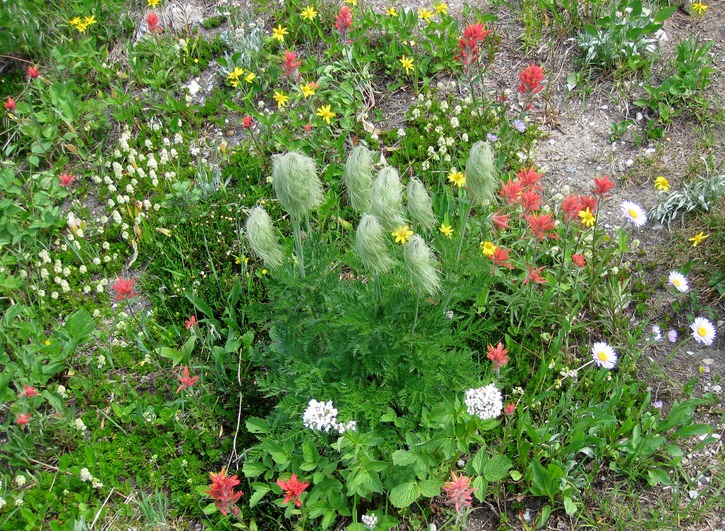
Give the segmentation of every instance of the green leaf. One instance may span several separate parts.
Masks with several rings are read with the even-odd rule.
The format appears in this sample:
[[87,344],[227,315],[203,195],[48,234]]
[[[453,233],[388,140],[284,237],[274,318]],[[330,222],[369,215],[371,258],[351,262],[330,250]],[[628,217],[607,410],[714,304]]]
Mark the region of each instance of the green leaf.
[[674,6],[670,6],[663,9],[656,13],[654,17],[654,21],[660,23],[666,20],[671,17],[678,8],[675,4]]
[[652,469],[648,471],[648,482],[650,486],[655,486],[661,483],[668,486],[670,485],[670,480],[669,476],[666,471],[658,468],[659,469]]
[[320,458],[320,455],[314,443],[308,440],[304,442],[302,448],[304,461],[307,463],[317,464]]
[[254,492],[250,498],[249,502],[249,506],[253,507],[259,503],[272,489],[266,484],[262,483],[253,483],[252,486],[254,488]]
[[188,361],[193,351],[195,345],[196,339],[196,335],[191,335],[186,341],[181,349],[181,353],[184,360]]
[[544,527],[550,516],[552,512],[552,510],[551,506],[547,504],[543,507],[542,507],[537,527]]
[[414,453],[404,450],[396,450],[392,455],[392,460],[394,465],[399,466],[405,466],[410,465],[416,462],[418,458]]
[[251,417],[246,420],[245,424],[247,429],[250,433],[257,434],[266,434],[270,433],[269,424],[266,420],[256,417]]
[[484,475],[484,469],[487,459],[487,453],[485,448],[480,448],[477,452],[475,456],[471,459],[470,464],[474,471],[478,475]]
[[160,347],[155,350],[157,354],[163,357],[171,360],[174,366],[178,365],[182,360],[184,356],[181,352],[177,350],[170,347]]
[[203,510],[204,514],[209,515],[213,514],[218,511],[217,507],[216,507],[215,503],[209,503]]
[[438,495],[444,482],[437,479],[430,478],[425,480],[418,482],[418,486],[420,490],[422,496],[430,498]]
[[511,470],[509,473],[510,476],[512,480],[516,482],[520,480],[523,476],[519,471],[515,470]]
[[564,504],[564,508],[567,515],[572,516],[577,512],[577,507],[573,500],[568,496],[565,496],[563,499]]
[[268,468],[267,466],[260,462],[245,462],[242,469],[245,477],[257,477],[267,472]]
[[674,437],[681,438],[686,438],[699,435],[709,435],[713,429],[709,425],[705,424],[693,424],[695,425],[686,426],[674,433]]
[[493,482],[502,480],[506,476],[512,465],[512,463],[509,458],[501,454],[496,454],[486,462],[483,468],[483,474],[487,481]]
[[79,309],[68,317],[65,323],[64,328],[77,344],[82,344],[92,339],[91,334],[95,328],[95,321],[91,314],[86,309]]
[[488,483],[483,476],[475,476],[471,484],[474,490],[474,494],[477,499],[482,502],[484,501],[487,495]]
[[405,482],[393,488],[389,495],[390,502],[397,508],[404,508],[409,506],[419,498],[421,493],[420,490],[415,482]]

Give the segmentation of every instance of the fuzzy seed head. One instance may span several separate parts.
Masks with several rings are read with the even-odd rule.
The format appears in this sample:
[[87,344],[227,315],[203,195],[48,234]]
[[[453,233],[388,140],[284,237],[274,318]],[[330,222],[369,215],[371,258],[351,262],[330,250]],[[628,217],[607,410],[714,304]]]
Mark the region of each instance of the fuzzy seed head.
[[371,213],[376,216],[383,226],[386,231],[390,232],[401,226],[407,224],[402,215],[402,199],[401,184],[398,173],[393,167],[384,167],[379,173],[377,178],[373,184],[371,199]]
[[296,152],[290,152],[285,154],[276,156],[273,161],[272,175],[274,190],[283,208],[295,219],[301,219],[311,210],[323,203],[323,190],[322,183],[317,175],[315,161],[306,155]]
[[372,187],[374,178],[373,173],[372,160],[370,152],[366,147],[359,145],[354,147],[349,156],[344,168],[342,178],[350,204],[355,211],[359,213],[370,211]]
[[404,263],[412,284],[419,294],[428,293],[426,294],[433,295],[441,289],[441,283],[438,272],[435,267],[436,261],[433,253],[420,236],[414,233],[404,247]]
[[433,212],[432,200],[421,181],[414,176],[410,181],[407,188],[408,204],[408,210],[413,220],[418,223],[427,230],[431,230],[437,223],[436,217]]
[[248,241],[252,250],[263,259],[265,265],[271,269],[275,268],[282,264],[283,260],[283,254],[281,245],[280,245],[271,219],[263,207],[254,207],[250,212],[245,227]]
[[370,270],[376,273],[381,273],[389,270],[393,261],[389,254],[387,233],[381,224],[375,216],[370,214],[365,214],[360,221],[356,234],[355,247],[365,267]]
[[465,174],[466,182],[476,197],[484,203],[489,203],[493,198],[498,184],[497,171],[495,163],[493,149],[489,142],[479,141],[473,145],[466,165]]

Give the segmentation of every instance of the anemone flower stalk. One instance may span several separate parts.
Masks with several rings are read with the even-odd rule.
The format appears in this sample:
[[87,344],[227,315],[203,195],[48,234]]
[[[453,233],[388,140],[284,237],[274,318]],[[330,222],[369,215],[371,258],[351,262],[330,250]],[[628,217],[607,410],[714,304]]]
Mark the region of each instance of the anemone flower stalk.
[[258,138],[255,132],[255,128],[253,123],[248,129],[251,138],[262,163],[263,169],[263,174],[269,174],[269,164],[263,150]]

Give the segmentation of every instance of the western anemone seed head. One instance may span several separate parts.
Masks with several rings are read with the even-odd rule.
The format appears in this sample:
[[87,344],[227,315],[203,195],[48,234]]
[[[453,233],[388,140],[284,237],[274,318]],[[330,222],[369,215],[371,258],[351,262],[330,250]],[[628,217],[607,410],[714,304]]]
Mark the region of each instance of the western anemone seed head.
[[408,210],[413,220],[417,222],[427,230],[431,229],[438,223],[433,212],[432,200],[421,181],[414,176],[410,181],[407,188],[408,204]]
[[404,247],[404,262],[411,282],[419,294],[425,293],[432,295],[441,290],[441,282],[437,271],[435,267],[436,263],[433,253],[420,236],[414,233]]
[[315,163],[312,158],[297,152],[290,152],[275,157],[273,162],[272,175],[274,190],[283,208],[294,218],[299,220],[311,210],[323,203],[323,189],[322,184],[317,175]]
[[266,266],[272,269],[277,267],[283,263],[283,254],[281,245],[280,245],[271,219],[263,207],[254,207],[250,212],[245,226],[248,241],[252,250],[264,260]]
[[361,145],[354,147],[347,159],[343,172],[342,179],[347,191],[348,198],[352,207],[356,212],[361,213],[369,211],[371,203],[371,198],[372,184],[374,179],[371,155],[369,150]]
[[489,142],[479,141],[472,146],[466,166],[465,173],[466,182],[475,195],[482,201],[486,203],[490,202],[493,198],[498,185],[497,170],[495,165],[493,148]]
[[388,253],[387,236],[387,232],[375,216],[370,214],[365,214],[360,221],[359,225],[356,232],[356,239],[355,244],[356,250],[366,268],[376,273],[381,273],[389,270],[392,264],[392,259]]
[[402,201],[401,184],[398,173],[393,167],[384,167],[379,173],[377,178],[374,182],[371,197],[371,213],[376,216],[383,226],[385,230],[390,232],[401,226],[407,224],[402,215]]

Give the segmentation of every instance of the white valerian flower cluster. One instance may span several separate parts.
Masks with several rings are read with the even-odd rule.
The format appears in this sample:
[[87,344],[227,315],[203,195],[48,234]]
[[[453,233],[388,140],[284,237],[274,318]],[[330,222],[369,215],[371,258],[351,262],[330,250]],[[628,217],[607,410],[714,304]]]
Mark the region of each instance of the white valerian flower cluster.
[[502,394],[493,383],[483,387],[473,389],[469,389],[466,393],[465,403],[469,414],[478,417],[483,420],[486,420],[498,417],[502,413],[503,407]]
[[336,431],[341,434],[347,431],[356,429],[356,421],[350,421],[346,423],[338,422],[337,417],[338,411],[333,405],[332,401],[322,402],[312,399],[304,413],[303,418],[303,422],[306,427],[315,431],[323,431],[327,433],[331,431]]
[[363,525],[368,529],[373,530],[377,526],[378,520],[377,516],[371,513],[362,516],[361,519]]

